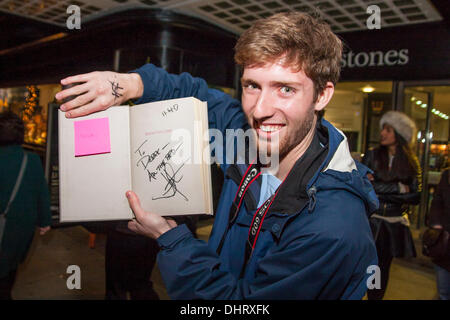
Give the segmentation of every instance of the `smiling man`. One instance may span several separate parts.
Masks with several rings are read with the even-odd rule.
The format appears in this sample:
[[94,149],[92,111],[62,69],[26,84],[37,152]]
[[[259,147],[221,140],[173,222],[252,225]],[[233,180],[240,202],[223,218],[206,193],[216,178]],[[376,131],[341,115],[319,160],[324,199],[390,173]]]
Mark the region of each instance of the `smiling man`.
[[[158,264],[169,294],[173,299],[361,299],[367,291],[368,267],[377,264],[376,252],[367,217],[379,204],[367,177],[367,168],[352,160],[344,134],[318,115],[330,100],[339,77],[342,45],[327,25],[303,13],[290,12],[278,14],[257,22],[242,35],[236,45],[235,61],[242,67],[242,103],[216,90],[209,89],[202,79],[192,77],[188,74],[172,75],[150,64],[128,74],[97,72],[63,79],[62,84],[84,82],[83,84],[58,93],[57,98],[61,99],[74,94],[82,94],[77,98],[62,105],[69,118],[104,109],[132,98],[139,99],[137,103],[190,96],[208,101],[209,126],[224,132],[228,129],[255,129],[258,148],[278,157],[279,165],[274,172],[268,172],[258,160],[245,164],[222,163],[225,178],[213,228],[208,243],[195,239],[186,227],[142,209],[137,195],[130,191],[126,194],[137,219],[129,223],[129,229],[156,239],[161,248],[158,258]],[[114,96],[107,85],[112,81],[122,88],[121,97]]]
[[334,86],[331,82],[313,104],[314,85],[311,79],[307,77],[304,71],[293,69],[283,56],[273,61],[269,61],[260,66],[247,66],[244,70],[241,82],[243,87],[242,102],[244,112],[251,127],[256,130],[258,149],[264,148],[268,150],[259,152],[273,157],[274,150],[281,161],[280,166],[276,175],[280,180],[284,179],[295,161],[300,158],[310,144],[314,135],[314,130],[311,130],[316,123],[315,111],[321,111],[328,102],[332,95]]

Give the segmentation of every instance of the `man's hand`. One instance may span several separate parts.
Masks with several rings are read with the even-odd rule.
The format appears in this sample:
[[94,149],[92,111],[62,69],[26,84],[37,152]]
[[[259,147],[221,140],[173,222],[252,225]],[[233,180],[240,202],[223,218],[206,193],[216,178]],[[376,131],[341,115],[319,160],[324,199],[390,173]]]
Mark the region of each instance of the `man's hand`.
[[51,228],[50,226],[45,226],[47,227],[41,227],[39,228],[39,232],[41,236],[46,234]]
[[71,96],[78,96],[74,99],[66,102],[61,105],[61,110],[66,112],[66,118],[73,118],[78,117],[104,110],[114,105],[119,105],[130,99],[135,99],[141,97],[143,93],[143,85],[141,77],[136,73],[125,74],[106,71],[102,72],[94,72],[72,76],[61,80],[61,84],[65,85],[81,83],[65,90],[61,91],[55,95],[56,99],[61,101]]
[[139,199],[135,193],[129,190],[126,194],[129,204],[135,215],[136,219],[129,222],[128,224],[128,228],[133,231],[139,234],[155,239],[162,235],[164,233],[177,226],[176,222],[170,219],[166,219],[155,213],[145,212],[141,207]]

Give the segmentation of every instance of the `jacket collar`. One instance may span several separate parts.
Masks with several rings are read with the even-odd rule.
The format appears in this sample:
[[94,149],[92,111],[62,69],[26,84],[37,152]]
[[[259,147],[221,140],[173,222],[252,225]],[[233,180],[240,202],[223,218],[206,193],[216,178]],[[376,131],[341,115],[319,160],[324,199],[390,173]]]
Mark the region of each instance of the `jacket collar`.
[[304,154],[298,159],[285,179],[280,186],[280,190],[270,210],[282,213],[293,214],[303,209],[309,199],[307,191],[309,182],[322,165],[327,155],[328,144],[327,133],[318,122],[312,142]]
[[[270,210],[282,213],[292,214],[302,209],[308,200],[307,189],[309,183],[318,169],[324,166],[324,161],[327,156],[328,144],[328,129],[318,122],[312,142],[302,157],[298,159],[285,179],[280,186],[280,190]],[[257,204],[259,201],[261,186],[261,176],[249,188],[244,198],[245,205],[249,211],[253,211],[257,209]],[[248,164],[233,164],[228,169],[226,174],[231,179],[238,185],[239,185],[248,167]]]
[[[361,197],[370,212],[379,205],[372,187],[366,177],[367,168],[361,164],[353,160],[349,151],[345,135],[323,118],[318,124],[315,136],[311,145],[305,153],[294,165],[292,169],[280,187],[280,191],[272,206],[263,223],[262,229],[270,230],[275,237],[279,238],[284,227],[289,220],[299,214],[309,202],[309,211],[312,211],[315,203],[315,191],[324,189],[345,188]],[[261,180],[259,178],[244,198],[247,214],[239,214],[236,223],[249,226],[259,198]],[[232,166],[227,170],[227,174],[238,186],[248,166],[244,165]],[[326,183],[317,181],[318,177],[321,172],[335,180],[326,179]],[[317,141],[322,149],[320,153],[317,148]]]

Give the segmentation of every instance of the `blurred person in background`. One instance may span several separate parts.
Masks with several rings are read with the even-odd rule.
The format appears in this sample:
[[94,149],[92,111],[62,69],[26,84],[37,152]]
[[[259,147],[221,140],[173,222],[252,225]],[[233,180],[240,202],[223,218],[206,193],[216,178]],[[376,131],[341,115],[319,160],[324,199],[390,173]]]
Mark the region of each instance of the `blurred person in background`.
[[[439,183],[434,194],[428,218],[428,225],[434,229],[440,229],[444,232],[450,233],[450,175],[449,168],[443,172]],[[437,257],[432,260],[435,265],[437,285],[440,300],[450,300],[450,254],[447,239],[447,256]]]
[[409,229],[408,210],[409,205],[416,205],[420,202],[421,182],[421,167],[411,148],[416,134],[416,124],[404,113],[396,111],[389,111],[383,115],[380,121],[380,146],[368,151],[363,158],[363,163],[375,172],[368,175],[373,185],[380,202],[380,207],[370,219],[372,231],[376,244],[381,276],[381,288],[368,290],[368,300],[381,300],[386,292],[391,262],[394,257],[416,257],[416,252],[412,236]]
[[[40,234],[43,235],[50,229],[51,217],[48,188],[39,156],[25,151],[22,147],[24,140],[24,125],[22,120],[14,113],[8,111],[0,113],[0,212],[4,227],[0,241],[0,300],[10,300],[18,266],[25,259],[33,238],[36,226],[40,226]],[[17,183],[18,187],[15,197],[11,197]],[[23,166],[22,179],[18,179]]]

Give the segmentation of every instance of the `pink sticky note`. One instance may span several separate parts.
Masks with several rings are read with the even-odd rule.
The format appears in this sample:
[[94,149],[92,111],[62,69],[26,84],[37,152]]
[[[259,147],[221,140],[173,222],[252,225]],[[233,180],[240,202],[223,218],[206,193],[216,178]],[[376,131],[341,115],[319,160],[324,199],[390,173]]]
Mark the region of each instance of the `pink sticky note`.
[[110,153],[111,151],[110,137],[109,122],[109,118],[99,118],[97,119],[93,119],[76,121],[74,122],[75,138],[75,156],[82,156],[106,153]]

